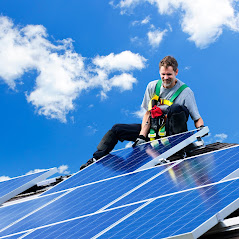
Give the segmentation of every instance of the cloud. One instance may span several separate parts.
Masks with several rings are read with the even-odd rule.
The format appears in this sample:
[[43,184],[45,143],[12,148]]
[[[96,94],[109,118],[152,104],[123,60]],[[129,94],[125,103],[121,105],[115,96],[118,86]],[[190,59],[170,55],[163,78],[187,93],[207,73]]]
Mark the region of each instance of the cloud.
[[24,175],[27,175],[32,174],[44,171],[47,169],[33,169],[35,170],[31,170]]
[[9,180],[12,179],[8,176],[0,176],[0,182]]
[[[68,170],[69,166],[67,165],[62,165],[57,168],[57,172],[60,174],[68,174],[71,172]],[[48,169],[33,169],[35,170],[31,170],[24,175],[27,175],[32,174],[40,172],[47,170]]]
[[[138,54],[133,53],[130,51],[124,51],[118,54],[112,53],[106,56],[97,56],[93,59],[87,59],[74,51],[72,39],[65,39],[60,41],[52,42],[48,39],[47,30],[41,25],[28,25],[24,27],[15,26],[10,18],[1,16],[0,21],[0,79],[6,83],[11,89],[16,90],[16,85],[24,83],[22,78],[25,73],[33,70],[37,72],[38,76],[36,77],[34,89],[30,89],[25,93],[27,101],[35,107],[37,113],[44,116],[66,122],[66,115],[75,109],[74,101],[79,97],[82,91],[97,88],[101,89],[100,94],[102,98],[107,98],[107,92],[114,87],[118,87],[121,91],[132,89],[133,85],[136,81],[131,72],[135,70],[140,70],[145,67],[146,59]],[[110,82],[111,78],[115,80],[113,83]]]
[[206,139],[205,143],[208,144],[209,144],[217,142],[221,142],[221,143],[228,138],[228,135],[224,133],[219,133],[221,134],[212,135],[210,132],[209,134],[206,138]]
[[94,135],[98,130],[96,125],[94,124],[93,126],[89,125],[88,127],[87,125],[87,134],[90,135]]
[[191,68],[191,66],[187,66],[183,69],[186,70],[190,70]]
[[141,119],[143,118],[146,112],[146,110],[145,109],[141,107],[141,109],[140,110],[133,113],[134,116]]
[[233,31],[239,32],[239,14],[236,8],[238,0],[196,0],[192,1],[188,0],[121,0],[117,6],[124,12],[128,9],[132,9],[137,5],[147,2],[157,7],[159,14],[171,15],[177,11],[181,19],[179,21],[181,25],[182,30],[190,36],[188,39],[191,41],[195,42],[196,46],[200,48],[205,48],[210,44],[216,41],[222,33],[224,28],[226,27]]
[[132,26],[139,25],[145,25],[149,23],[151,19],[150,16],[147,16],[147,17],[140,21],[134,21],[130,24],[132,24]]
[[122,91],[127,90],[131,90],[133,88],[133,84],[137,82],[136,78],[135,78],[130,74],[125,73],[117,76],[114,76],[114,77],[110,79],[111,85],[114,86],[119,87]]
[[143,69],[145,66],[146,59],[138,54],[135,54],[130,51],[125,51],[118,54],[116,54],[112,53],[107,56],[97,56],[97,57],[93,59],[93,63],[97,66],[105,70],[110,71],[129,71],[137,69]]
[[151,46],[155,48],[156,47],[158,47],[161,42],[163,39],[163,38],[167,32],[167,30],[166,29],[162,31],[161,32],[158,28],[158,30],[150,31],[147,33],[148,39],[149,42]]
[[214,137],[217,142],[223,142],[224,140],[228,138],[228,135],[223,133],[219,134],[216,134]]
[[70,171],[68,170],[69,166],[67,165],[62,165],[57,168],[59,174],[70,174]]
[[[62,165],[58,167],[57,170],[59,174],[70,174],[70,171],[68,170],[69,166],[67,165]],[[35,170],[31,170],[24,175],[27,175],[32,174],[44,171],[47,169],[33,169]],[[0,176],[0,182],[9,180],[12,179],[8,176]]]

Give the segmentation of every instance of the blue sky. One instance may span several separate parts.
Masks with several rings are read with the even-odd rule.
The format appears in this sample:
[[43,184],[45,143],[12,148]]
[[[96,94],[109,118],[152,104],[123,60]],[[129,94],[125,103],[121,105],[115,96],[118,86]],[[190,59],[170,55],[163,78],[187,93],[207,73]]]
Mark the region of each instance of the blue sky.
[[[238,84],[239,26],[238,1],[224,0],[197,0],[193,1],[183,0],[137,0],[103,1],[96,0],[84,1],[69,0],[47,1],[8,0],[0,2],[0,97],[2,104],[0,150],[1,163],[0,176],[12,177],[24,174],[32,170],[59,167],[59,173],[75,173],[79,167],[91,157],[103,135],[116,123],[140,123],[140,107],[146,86],[152,80],[158,79],[158,63],[165,55],[173,55],[178,60],[179,66],[178,78],[189,85],[194,92],[200,113],[211,133],[206,142],[222,141],[239,144],[238,119]],[[125,147],[126,143],[120,143],[116,148]],[[191,118],[188,127],[194,129]]]

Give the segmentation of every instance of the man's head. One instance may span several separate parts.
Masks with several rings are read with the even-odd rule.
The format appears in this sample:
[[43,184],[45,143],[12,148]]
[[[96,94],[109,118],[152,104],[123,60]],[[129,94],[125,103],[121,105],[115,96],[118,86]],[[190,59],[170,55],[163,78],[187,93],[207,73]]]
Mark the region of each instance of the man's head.
[[171,88],[176,84],[177,80],[176,81],[176,76],[178,73],[178,64],[175,58],[171,56],[166,56],[160,61],[159,66],[159,70],[161,78],[163,83],[163,87],[166,88]]

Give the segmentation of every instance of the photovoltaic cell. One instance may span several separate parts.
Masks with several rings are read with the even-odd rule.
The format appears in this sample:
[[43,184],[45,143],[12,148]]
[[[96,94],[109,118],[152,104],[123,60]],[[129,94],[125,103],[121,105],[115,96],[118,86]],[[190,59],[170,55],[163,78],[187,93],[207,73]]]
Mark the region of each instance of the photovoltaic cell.
[[[186,159],[176,164],[164,173],[132,193],[122,199],[111,206],[114,207],[119,206],[159,196],[181,191],[200,186],[217,182],[223,179],[228,175],[236,171],[239,167],[239,146],[214,152],[207,154]],[[169,166],[165,165],[164,167],[166,168]],[[239,178],[239,172],[237,176]]]
[[122,177],[116,178],[98,183],[90,185],[84,187],[80,187],[75,189],[64,196],[43,208],[35,213],[20,221],[16,224],[8,229],[4,230],[0,235],[1,236],[31,229],[32,228],[38,227],[81,216],[89,214],[94,213],[121,196],[126,193],[153,177],[155,177],[161,173],[161,168],[154,168],[156,169],[147,170],[139,172]]
[[[159,198],[155,200],[146,207],[127,219],[103,234],[101,238],[169,238],[181,235],[184,239],[186,235],[194,235],[188,238],[197,238],[218,223],[219,213],[223,214],[224,217],[230,214],[234,209],[239,207],[239,180],[232,180],[232,181],[220,183],[215,185],[205,186],[200,188],[166,197]],[[207,220],[207,224],[203,224],[206,222]]]
[[48,169],[50,170],[45,170],[40,172],[22,176],[14,178],[11,179],[6,181],[0,182],[0,204],[1,204],[6,201],[20,193],[24,191],[50,176],[56,172],[56,169]]
[[0,207],[0,231],[7,226],[23,217],[24,216],[32,212],[53,200],[63,194],[60,192],[56,194],[52,194],[47,196],[34,199],[27,201],[23,201],[23,202],[5,206]]
[[[63,221],[57,224],[49,225],[45,227],[33,228],[33,231],[25,238],[104,238],[170,238],[174,236],[178,236],[193,235],[192,238],[197,238],[213,226],[218,223],[218,219],[226,216],[232,212],[234,208],[239,206],[239,180],[228,181],[202,187],[164,197],[156,198],[148,202],[136,204],[110,210],[80,218],[76,218],[69,221]],[[205,221],[209,222],[209,226],[204,224]]]
[[[74,175],[68,179],[46,192],[45,194],[48,194],[57,191],[63,190],[90,183],[124,174],[125,173],[129,173],[141,168],[145,165],[150,165],[147,167],[154,166],[161,161],[159,160],[166,156],[168,157],[189,144],[196,140],[197,135],[202,135],[208,132],[208,128],[206,127],[202,130],[195,130],[161,139],[141,145],[137,147],[133,148],[128,148],[116,151],[104,157],[100,160]],[[180,143],[181,148],[177,148]]]
[[46,227],[39,230],[34,231],[24,238],[51,238],[90,238],[105,229],[105,227],[109,226],[127,215],[131,213],[142,204],[138,204],[136,205],[132,205],[128,207],[116,209],[116,210],[92,215],[81,218],[75,219],[71,221],[67,221],[62,223],[53,225],[50,227]]
[[167,238],[182,237],[197,238],[228,215],[239,207],[239,179],[229,179],[239,176],[239,146],[233,147],[189,158],[172,163],[150,168],[150,165],[171,154],[182,147],[189,144],[197,131],[194,131],[171,137],[160,141],[156,141],[142,145],[134,149],[130,148],[113,152],[96,163],[81,171],[37,198],[26,202],[0,207],[0,222],[5,220],[6,214],[9,214],[11,219],[7,218],[0,228],[0,238],[16,238],[20,237],[27,238],[111,238]]
[[[168,164],[120,177],[113,178],[109,180],[85,186],[79,187],[35,213],[11,227],[3,232],[9,234],[50,224],[93,213],[101,209],[113,208],[131,203],[136,203],[140,201],[170,194],[211,183],[215,180],[221,180],[229,173],[238,168],[237,160],[234,160],[239,151],[239,147],[227,149],[184,160],[175,165]],[[219,163],[224,163],[224,159],[235,161],[235,166],[227,168]],[[214,171],[210,171],[212,165],[218,166]],[[174,173],[169,171],[174,169]]]
[[22,238],[20,237],[26,234],[24,233],[20,233],[20,234],[9,236],[3,237],[6,239],[17,239]]

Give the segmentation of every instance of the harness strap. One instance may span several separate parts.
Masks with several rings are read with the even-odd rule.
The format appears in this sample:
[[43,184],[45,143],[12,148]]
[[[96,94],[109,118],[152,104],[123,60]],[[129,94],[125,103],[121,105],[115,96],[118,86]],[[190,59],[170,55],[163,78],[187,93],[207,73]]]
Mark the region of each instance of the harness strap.
[[[149,110],[153,109],[152,108],[152,100],[160,101],[161,106],[162,105],[166,105],[171,106],[176,98],[177,98],[184,89],[188,87],[186,84],[183,84],[173,95],[170,99],[171,100],[163,99],[159,99],[161,84],[162,86],[162,80],[158,80],[155,90],[155,93],[153,97],[149,103]],[[162,137],[166,136],[165,123],[160,127],[159,132],[159,136]],[[155,130],[151,129],[150,130],[149,136],[150,140],[154,140],[156,136]]]
[[164,99],[160,99],[160,104],[162,105],[166,105],[170,106],[174,103],[172,102],[171,101],[171,100]]
[[155,90],[155,95],[159,97],[161,85],[162,85],[162,80],[158,80]]
[[170,102],[174,103],[173,102],[179,95],[184,89],[188,87],[186,84],[184,84],[174,93],[175,94],[171,97]]
[[[172,105],[174,100],[178,97],[183,90],[188,87],[186,84],[183,84],[173,95],[170,100],[162,99],[160,99],[160,104],[163,104],[171,106]],[[162,80],[158,80],[155,90],[155,94],[153,98],[151,99],[157,100],[159,99],[160,89],[162,84]]]

